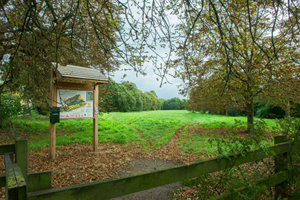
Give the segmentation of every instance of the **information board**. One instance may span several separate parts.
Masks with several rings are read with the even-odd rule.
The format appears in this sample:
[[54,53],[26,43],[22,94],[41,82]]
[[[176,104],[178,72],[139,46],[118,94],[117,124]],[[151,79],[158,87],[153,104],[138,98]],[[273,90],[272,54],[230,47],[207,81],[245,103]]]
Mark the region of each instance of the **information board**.
[[92,91],[86,91],[70,90],[58,89],[57,102],[57,107],[60,107],[60,117],[61,119],[66,118],[88,118],[93,117],[93,110],[94,92]]

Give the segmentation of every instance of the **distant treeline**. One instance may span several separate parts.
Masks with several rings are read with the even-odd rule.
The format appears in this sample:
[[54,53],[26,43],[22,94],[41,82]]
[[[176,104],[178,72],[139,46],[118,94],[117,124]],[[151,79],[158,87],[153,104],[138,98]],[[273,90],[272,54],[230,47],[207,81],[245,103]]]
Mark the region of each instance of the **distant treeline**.
[[[290,108],[288,113],[279,106],[271,104],[272,103],[266,103],[258,101],[255,101],[253,106],[254,114],[255,117],[262,118],[276,119],[283,118],[286,116],[296,117],[300,117],[300,104],[295,104],[291,103]],[[202,112],[207,112],[211,114],[217,114],[231,116],[247,116],[247,111],[239,108],[236,108],[232,107],[228,109],[220,110],[222,111],[203,107],[203,108],[196,111]],[[189,99],[186,105],[187,109],[191,111],[195,111],[195,110],[190,107],[191,103]]]
[[[300,104],[295,104],[291,103],[290,108],[288,113],[279,106],[271,104],[272,103],[265,103],[257,101],[255,101],[253,106],[254,110],[254,115],[259,118],[265,118],[276,119],[282,118],[286,116],[299,117],[300,115]],[[233,116],[247,116],[247,114],[245,110],[242,111],[242,110],[231,108],[232,109],[228,110],[228,115]]]
[[109,85],[101,85],[99,95],[100,107],[102,111],[110,112],[112,111],[125,112],[138,111],[161,110],[181,110],[185,109],[185,105],[186,101],[185,99],[182,100],[176,97],[168,100],[163,99],[159,99],[156,94],[153,90],[149,92],[143,92],[137,88],[137,87],[134,83],[126,81],[127,82],[117,83],[111,79]]

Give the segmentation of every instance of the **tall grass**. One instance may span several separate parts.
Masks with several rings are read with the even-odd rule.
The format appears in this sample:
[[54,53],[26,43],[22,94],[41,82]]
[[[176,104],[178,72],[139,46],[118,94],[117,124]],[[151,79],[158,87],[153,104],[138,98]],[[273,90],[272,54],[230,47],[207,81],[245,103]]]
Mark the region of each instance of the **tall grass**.
[[[149,149],[161,146],[168,143],[175,133],[179,129],[185,125],[189,125],[181,132],[178,142],[183,150],[188,153],[202,153],[212,151],[211,147],[208,143],[208,138],[217,138],[221,135],[214,132],[214,129],[224,128],[228,128],[233,126],[237,120],[241,121],[239,126],[246,126],[246,117],[231,117],[219,115],[213,115],[189,112],[184,110],[178,111],[152,111],[119,113],[121,112],[104,113],[99,115],[99,122],[98,126],[99,142],[104,142],[134,144],[139,145],[143,148]],[[58,146],[63,145],[68,145],[72,143],[84,144],[85,143],[92,143],[93,133],[93,123],[92,119],[74,119],[72,120],[61,120],[56,127],[57,132],[56,143]],[[43,148],[49,144],[49,120],[40,121],[41,116],[35,116],[35,118],[25,119],[19,118],[15,120],[16,131],[26,133],[29,139],[29,148],[33,149]],[[199,126],[212,130],[208,133],[191,134],[187,132],[188,128]],[[265,120],[269,128],[275,125],[275,120]]]

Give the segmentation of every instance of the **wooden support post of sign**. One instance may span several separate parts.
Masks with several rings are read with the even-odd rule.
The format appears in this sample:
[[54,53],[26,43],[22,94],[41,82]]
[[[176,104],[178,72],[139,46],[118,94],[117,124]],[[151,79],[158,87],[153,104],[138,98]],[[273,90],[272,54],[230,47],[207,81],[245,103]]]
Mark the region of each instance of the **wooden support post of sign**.
[[94,111],[93,126],[93,151],[96,152],[97,152],[98,148],[98,87],[100,87],[96,84],[95,83],[94,96],[94,109],[93,113]]
[[[56,63],[52,63],[51,74],[50,90],[51,94],[51,107],[57,107],[57,105],[61,105],[63,100],[60,97],[58,100],[58,93],[61,90],[74,90],[70,92],[78,91],[77,90],[89,99],[81,99],[84,101],[88,101],[86,110],[84,111],[80,110],[76,112],[68,109],[65,114],[68,112],[73,112],[69,115],[71,116],[65,115],[61,118],[66,119],[74,119],[93,118],[93,151],[97,153],[98,147],[98,102],[99,84],[106,84],[110,81],[97,69],[83,67],[70,65],[63,66]],[[55,123],[50,123],[50,159],[55,159],[55,150],[56,128]],[[93,109],[91,113],[91,99],[90,94],[92,93],[87,91],[93,91],[94,95],[93,100]],[[55,118],[51,118],[54,115],[50,116],[50,120],[53,122],[60,121]],[[55,71],[52,68],[57,67]],[[85,95],[82,91],[86,91]],[[61,112],[59,117],[61,117]],[[66,98],[66,96],[63,97]]]
[[[55,159],[55,154],[56,130],[56,124],[54,123],[50,123],[50,159]],[[50,86],[51,102],[51,107],[57,107],[57,86],[55,81],[53,75],[50,82]],[[51,74],[53,73],[52,71]]]

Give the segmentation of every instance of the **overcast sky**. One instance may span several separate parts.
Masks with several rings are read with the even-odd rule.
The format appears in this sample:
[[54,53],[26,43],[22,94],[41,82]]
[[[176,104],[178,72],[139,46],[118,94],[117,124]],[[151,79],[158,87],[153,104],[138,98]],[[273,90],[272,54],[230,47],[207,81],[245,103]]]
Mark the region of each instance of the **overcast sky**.
[[[160,81],[155,80],[158,78],[150,67],[148,67],[145,72],[148,74],[145,76],[139,74],[137,78],[136,73],[137,72],[131,71],[119,71],[114,74],[113,80],[119,83],[123,81],[128,81],[132,82],[136,84],[138,89],[142,90],[144,92],[148,92],[152,90],[156,92],[158,98],[166,99],[170,99],[174,97],[177,97],[181,99],[185,98],[187,98],[182,95],[178,94],[179,90],[177,86],[181,84],[181,80],[170,77],[168,77],[169,82],[171,82],[171,84],[165,84],[160,87]],[[124,74],[128,75],[123,79],[122,78]]]
[[[179,79],[168,76],[167,78],[170,83],[163,84],[160,88],[161,80],[157,81],[158,76],[154,74],[153,69],[149,63],[145,64],[146,65],[147,69],[145,70],[146,76],[140,75],[139,73],[137,77],[136,74],[133,70],[129,71],[118,71],[114,73],[112,79],[118,83],[124,81],[128,81],[132,82],[136,84],[137,88],[144,92],[150,92],[152,89],[157,94],[158,98],[166,99],[170,99],[174,97],[177,97],[181,99],[186,99],[188,98],[179,94],[179,90],[178,86],[183,82]],[[167,61],[168,55],[170,49],[168,47],[164,48],[161,47],[159,41],[155,47],[155,51],[162,57],[158,59],[158,67],[161,63],[165,63]],[[175,25],[179,23],[179,19],[175,15],[171,15],[167,10],[167,19],[165,15],[164,21],[165,19],[168,23],[168,29],[174,29],[171,25]],[[140,9],[134,5],[130,5],[132,14],[134,17],[134,24],[138,20],[140,24],[145,24],[141,21],[142,19],[140,13]],[[155,31],[163,36],[167,31],[164,27],[160,27]],[[152,51],[145,46],[145,52],[150,52],[150,53],[146,53],[142,56],[155,56],[155,54],[151,54]],[[132,26],[129,26],[126,21],[125,29],[128,29],[128,33],[132,28]],[[150,36],[148,43],[154,45],[151,40],[152,39]],[[159,16],[155,16],[159,19],[161,18],[161,14],[156,14]],[[173,60],[175,57],[174,52],[171,56]],[[147,5],[150,6],[153,4],[148,2]],[[136,1],[139,3],[144,3],[141,1]],[[125,74],[127,75],[124,79],[123,76]],[[162,34],[162,30],[164,30],[164,34]],[[163,57],[164,61],[161,60]],[[129,67],[125,67],[128,69]]]

